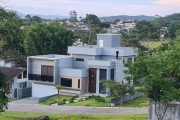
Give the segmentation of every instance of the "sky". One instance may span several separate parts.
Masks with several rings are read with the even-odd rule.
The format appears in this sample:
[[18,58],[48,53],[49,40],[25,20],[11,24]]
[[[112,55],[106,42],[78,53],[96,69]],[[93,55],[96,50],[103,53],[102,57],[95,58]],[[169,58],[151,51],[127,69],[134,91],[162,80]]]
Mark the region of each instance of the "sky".
[[171,14],[180,12],[180,0],[8,0],[8,7],[9,5],[11,10],[12,9],[25,14],[31,14],[50,15],[54,15],[69,16],[68,12],[74,10],[77,12],[78,16],[82,16],[83,17],[87,14],[94,14],[100,17],[105,16],[126,15],[146,15],[153,16],[158,15],[163,16]]

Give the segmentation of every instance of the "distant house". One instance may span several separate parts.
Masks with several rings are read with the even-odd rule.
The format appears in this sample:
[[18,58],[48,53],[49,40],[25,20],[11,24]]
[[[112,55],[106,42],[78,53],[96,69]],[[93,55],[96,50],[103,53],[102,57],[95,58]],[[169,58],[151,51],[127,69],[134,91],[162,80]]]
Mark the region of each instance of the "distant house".
[[123,67],[123,63],[127,61],[134,62],[134,58],[135,54],[133,49],[129,47],[121,47],[121,34],[97,34],[97,45],[75,46],[68,46],[68,55],[57,55],[53,54],[45,55],[29,56],[27,59],[27,70],[28,78],[32,83],[32,97],[37,97],[42,98],[58,94],[55,88],[56,85],[60,85],[64,87],[61,91],[62,93],[81,94],[81,95],[89,93],[104,94],[108,93],[108,89],[104,90],[103,84],[99,81],[106,79],[116,81],[121,83],[126,82],[125,78],[125,74],[123,71],[128,68]]
[[26,96],[31,96],[32,86],[31,82],[29,80],[28,82],[26,69],[15,68],[5,67],[0,67],[0,71],[6,75],[6,79],[9,85],[10,93],[10,97],[13,98],[18,98],[18,99],[22,98]]

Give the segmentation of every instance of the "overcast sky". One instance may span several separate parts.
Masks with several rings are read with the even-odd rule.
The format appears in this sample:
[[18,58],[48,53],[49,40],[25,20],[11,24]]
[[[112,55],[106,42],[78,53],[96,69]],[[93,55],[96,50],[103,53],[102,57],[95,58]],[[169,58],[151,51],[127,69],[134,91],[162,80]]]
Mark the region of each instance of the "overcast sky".
[[32,14],[53,15],[57,15],[68,16],[68,12],[74,10],[77,12],[78,16],[84,16],[88,13],[89,14],[95,14],[99,16],[99,17],[103,16],[124,15],[148,15],[152,16],[159,15],[164,16],[169,14],[176,13],[180,12],[180,0],[8,0],[10,5],[12,6],[11,9],[15,10],[22,13],[28,14]]

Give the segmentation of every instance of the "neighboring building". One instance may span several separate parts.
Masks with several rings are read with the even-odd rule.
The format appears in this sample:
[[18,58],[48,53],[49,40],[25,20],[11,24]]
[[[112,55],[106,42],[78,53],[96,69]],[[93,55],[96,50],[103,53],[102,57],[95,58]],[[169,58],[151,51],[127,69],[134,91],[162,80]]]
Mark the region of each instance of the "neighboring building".
[[26,69],[13,68],[7,67],[0,67],[0,71],[6,75],[6,79],[9,85],[10,93],[10,97],[13,98],[17,98],[19,99],[24,97],[31,96],[32,86],[32,84],[29,80],[28,82]]
[[16,67],[27,68],[27,62],[22,59],[16,58],[13,59],[1,60],[0,61],[0,66],[5,67]]
[[32,96],[41,98],[51,96],[57,94],[57,90],[55,88],[56,85],[60,85],[66,88],[60,91],[66,93],[79,94],[94,93],[98,94],[102,93],[106,93],[109,91],[103,91],[103,85],[100,81],[105,79],[109,80],[113,80],[121,83],[126,82],[125,77],[123,70],[127,69],[123,66],[123,62],[128,61],[134,62],[134,58],[135,54],[133,49],[128,47],[120,47],[121,41],[121,35],[117,34],[97,34],[97,46],[90,45],[84,46],[72,46],[68,47],[68,53],[71,55],[45,55],[31,56],[27,58],[27,68],[28,78],[32,83]]

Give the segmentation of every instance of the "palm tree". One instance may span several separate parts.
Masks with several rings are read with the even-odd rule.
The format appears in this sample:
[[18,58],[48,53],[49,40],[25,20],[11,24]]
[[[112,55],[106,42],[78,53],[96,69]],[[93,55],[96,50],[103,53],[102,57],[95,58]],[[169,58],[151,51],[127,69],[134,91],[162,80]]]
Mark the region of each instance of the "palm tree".
[[59,97],[60,89],[64,88],[63,87],[59,85],[57,86],[56,87],[57,91],[58,89],[58,99]]

